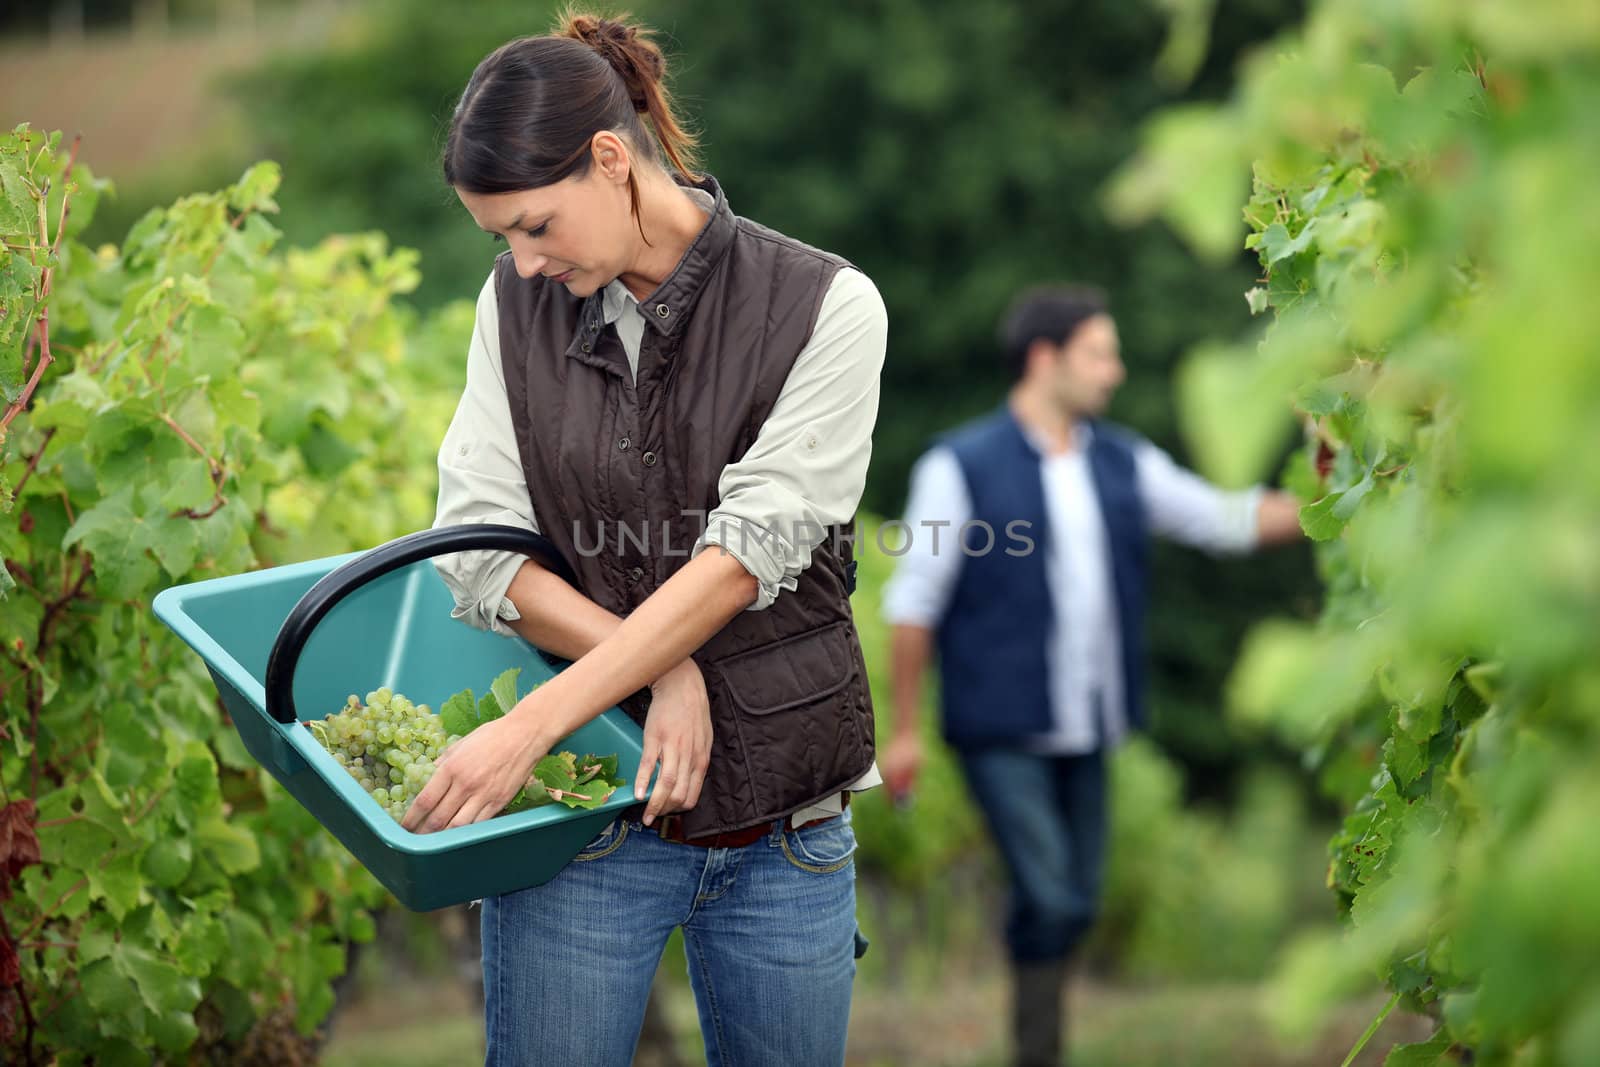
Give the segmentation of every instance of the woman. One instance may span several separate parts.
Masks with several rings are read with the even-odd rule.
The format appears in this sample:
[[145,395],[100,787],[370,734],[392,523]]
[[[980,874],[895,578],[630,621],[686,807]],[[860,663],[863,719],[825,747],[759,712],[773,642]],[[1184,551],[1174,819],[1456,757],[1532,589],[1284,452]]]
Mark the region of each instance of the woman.
[[655,788],[546,885],[484,902],[482,921],[489,1063],[625,1064],[631,1060],[652,978],[671,929],[682,926],[710,1062],[732,1064],[842,1063],[857,943],[848,793],[876,784],[870,692],[849,605],[851,522],[864,482],[886,338],[884,307],[870,281],[839,259],[733,215],[717,182],[693,172],[693,143],[671,111],[661,51],[634,24],[571,15],[554,35],[511,41],[479,64],[456,107],[444,150],[445,177],[479,227],[508,242],[480,296],[466,391],[441,449],[438,524],[517,522],[549,536],[580,578],[577,590],[532,561],[502,553],[466,553],[439,563],[457,599],[456,615],[573,660],[573,665],[457,745],[408,812],[404,825],[424,833],[493,816],[557,740],[619,701],[644,726],[644,759],[634,779],[636,799],[656,771]]

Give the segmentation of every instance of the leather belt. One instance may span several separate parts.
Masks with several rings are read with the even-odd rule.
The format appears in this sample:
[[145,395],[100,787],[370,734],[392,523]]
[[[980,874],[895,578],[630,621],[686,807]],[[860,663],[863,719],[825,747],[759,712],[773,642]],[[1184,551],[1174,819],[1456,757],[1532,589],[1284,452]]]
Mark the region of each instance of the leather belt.
[[[683,836],[683,817],[677,814],[660,816],[652,828],[662,840],[705,848],[743,848],[766,837],[772,832],[774,824],[770,821],[741,829],[705,836],[687,838]],[[831,814],[808,821],[795,829],[804,829],[838,818],[839,814]],[[842,798],[841,812],[849,806],[850,792],[844,791]]]

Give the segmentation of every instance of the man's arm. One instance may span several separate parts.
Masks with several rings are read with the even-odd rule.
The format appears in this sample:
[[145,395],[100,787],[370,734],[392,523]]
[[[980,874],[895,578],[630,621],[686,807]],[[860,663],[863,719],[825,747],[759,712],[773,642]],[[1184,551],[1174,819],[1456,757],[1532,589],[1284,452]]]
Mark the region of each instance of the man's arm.
[[1216,554],[1245,553],[1264,545],[1279,544],[1299,538],[1298,502],[1288,493],[1258,487],[1241,490],[1223,490],[1178,465],[1169,454],[1149,442],[1140,442],[1135,450],[1140,494],[1155,534]]
[[882,759],[884,778],[892,797],[898,799],[911,792],[923,760],[920,738],[920,712],[925,674],[932,660],[933,631],[930,627],[912,624],[896,624],[891,627],[891,681],[893,712],[893,733]]
[[947,448],[935,448],[923,456],[914,467],[905,518],[912,538],[883,594],[883,616],[891,627],[892,736],[879,761],[885,781],[893,798],[904,798],[913,788],[924,758],[920,736],[920,715],[924,676],[933,659],[934,630],[945,611],[959,575],[962,553],[957,539],[960,528],[971,516],[971,503],[958,461]]

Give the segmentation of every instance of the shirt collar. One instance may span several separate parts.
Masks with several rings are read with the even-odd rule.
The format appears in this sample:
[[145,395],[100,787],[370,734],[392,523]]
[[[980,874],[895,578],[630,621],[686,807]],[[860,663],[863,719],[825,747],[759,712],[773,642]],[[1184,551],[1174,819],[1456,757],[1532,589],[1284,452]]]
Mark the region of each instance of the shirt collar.
[[[1045,436],[1015,417],[1007,403],[1006,408],[1030,448],[1041,457],[1049,457],[1051,453],[1050,440]],[[1074,423],[1073,445],[1066,454],[1077,452],[1086,453],[1093,442],[1094,430],[1091,420],[1081,419]]]
[[638,302],[624,284],[619,280],[613,280],[602,291],[602,313],[603,321],[607,326],[617,322],[629,307],[638,307]]

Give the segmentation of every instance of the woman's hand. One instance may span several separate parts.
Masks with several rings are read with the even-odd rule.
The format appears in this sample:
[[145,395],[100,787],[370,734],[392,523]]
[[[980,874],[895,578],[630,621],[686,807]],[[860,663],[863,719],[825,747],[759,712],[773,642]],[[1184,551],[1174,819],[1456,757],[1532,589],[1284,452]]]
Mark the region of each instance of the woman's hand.
[[693,659],[686,659],[651,686],[652,701],[645,721],[642,760],[635,778],[635,799],[642,799],[651,774],[659,761],[661,769],[642,821],[649,826],[658,815],[690,809],[698,802],[709,763],[713,736],[705,680]]
[[528,704],[531,694],[509,714],[482,725],[448,748],[438,761],[431,779],[407,810],[401,825],[414,832],[425,833],[469,824],[496,816],[526,783],[537,760],[548,752],[549,743],[541,738]]

